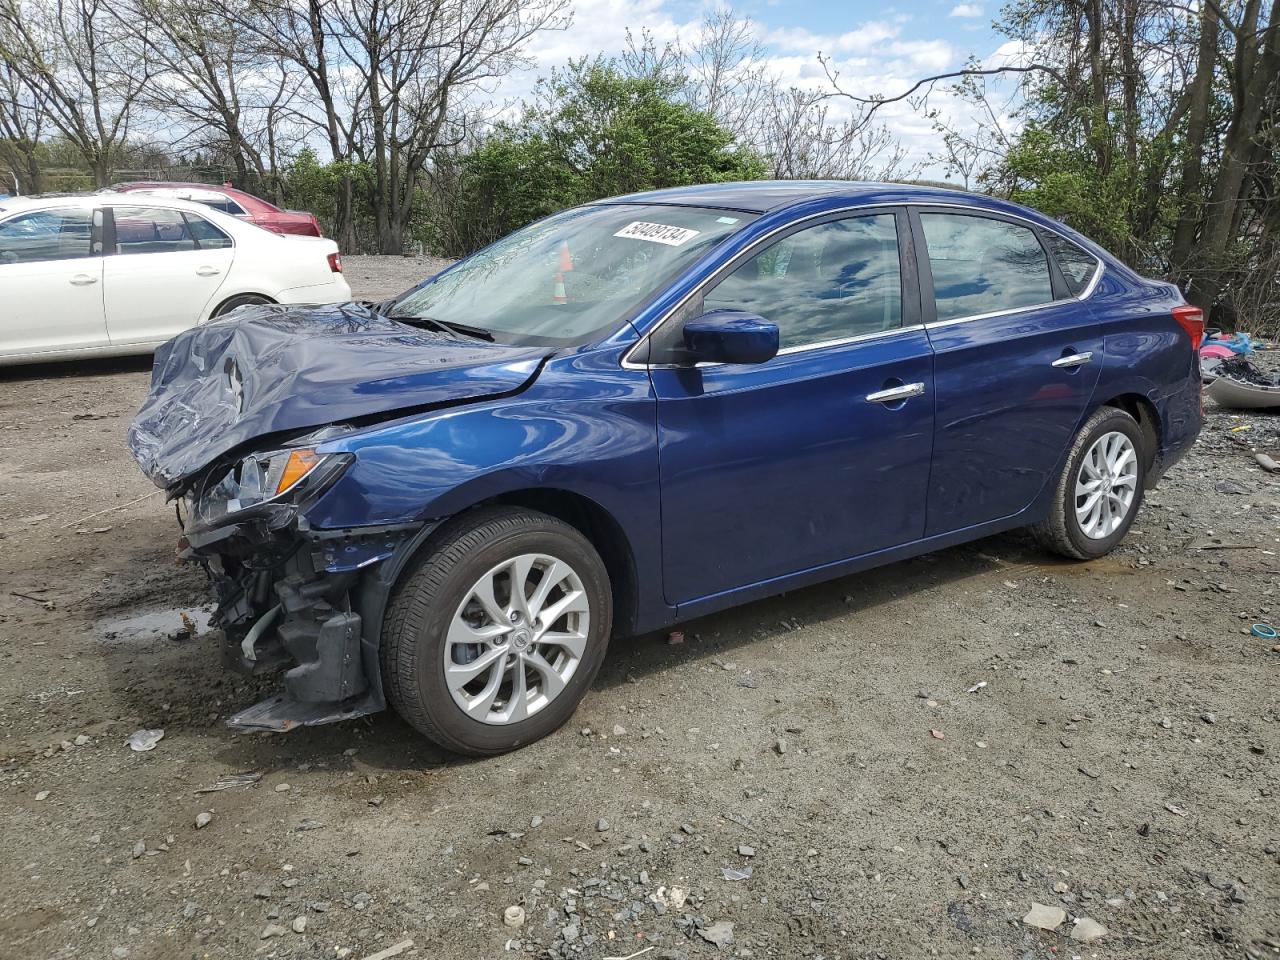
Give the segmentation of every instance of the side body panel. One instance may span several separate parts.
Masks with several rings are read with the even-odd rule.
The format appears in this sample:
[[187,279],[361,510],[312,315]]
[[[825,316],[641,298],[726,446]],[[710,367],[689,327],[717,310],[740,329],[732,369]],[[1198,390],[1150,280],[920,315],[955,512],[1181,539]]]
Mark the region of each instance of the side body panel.
[[[659,408],[666,600],[676,604],[917,539],[923,534],[933,426],[932,357],[924,330],[916,329],[872,340],[782,355],[758,367],[721,365],[692,369],[653,369]],[[867,401],[866,395],[907,382],[923,384],[924,395],[887,405]]]
[[[938,322],[926,241],[913,212],[919,255],[924,318],[935,353],[935,433],[926,536],[935,536],[1022,513],[1056,476],[1060,461],[1090,403],[1099,374],[1104,346],[1101,329],[1088,300],[1071,299],[990,314]],[[1080,366],[1054,367],[1056,360],[1086,355],[1091,358]],[[946,209],[919,208],[921,213],[952,212]]]
[[103,257],[95,256],[69,260],[54,260],[23,263],[0,263],[0,358],[21,357],[37,360],[60,351],[100,348],[109,344],[103,306]]
[[1119,270],[1108,270],[1091,301],[1102,327],[1106,355],[1095,394],[1096,406],[1123,396],[1139,396],[1150,402],[1157,414],[1159,432],[1157,453],[1149,483],[1153,483],[1192,446],[1202,425],[1201,384],[1198,357],[1185,332],[1173,318],[1170,310],[1184,301],[1172,285],[1127,276]]

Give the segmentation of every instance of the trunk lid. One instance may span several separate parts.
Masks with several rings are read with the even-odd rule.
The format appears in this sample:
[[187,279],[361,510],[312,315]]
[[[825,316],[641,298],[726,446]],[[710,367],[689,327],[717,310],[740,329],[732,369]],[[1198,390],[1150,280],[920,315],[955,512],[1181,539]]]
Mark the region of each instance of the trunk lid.
[[150,392],[128,430],[127,445],[144,472],[161,488],[175,488],[224,455],[258,438],[374,416],[384,416],[514,392],[529,383],[550,351],[547,347],[519,347],[451,337],[394,321],[358,303],[314,307],[275,305],[247,308],[180,334],[156,350]]

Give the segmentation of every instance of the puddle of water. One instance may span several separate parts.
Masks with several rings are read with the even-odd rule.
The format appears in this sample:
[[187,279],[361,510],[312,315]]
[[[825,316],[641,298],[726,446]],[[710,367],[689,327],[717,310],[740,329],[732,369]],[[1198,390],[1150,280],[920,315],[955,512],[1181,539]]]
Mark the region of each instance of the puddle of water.
[[183,642],[201,634],[209,628],[212,610],[206,608],[192,607],[154,610],[101,620],[96,624],[96,632],[106,643],[119,644],[150,642],[161,640]]

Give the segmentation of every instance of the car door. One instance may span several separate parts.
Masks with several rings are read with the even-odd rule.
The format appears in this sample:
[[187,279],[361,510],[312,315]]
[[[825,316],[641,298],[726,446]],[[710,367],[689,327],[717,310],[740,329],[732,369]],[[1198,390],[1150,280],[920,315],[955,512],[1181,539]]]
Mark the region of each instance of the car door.
[[107,329],[113,344],[161,342],[196,324],[206,313],[216,293],[225,280],[233,260],[233,242],[227,234],[199,215],[178,209],[156,206],[112,205],[107,224],[110,255],[105,259],[103,283]]
[[[678,604],[916,540],[923,533],[933,419],[931,350],[918,318],[918,299],[910,253],[898,237],[909,236],[905,212],[882,208],[864,215],[833,217],[791,229],[731,262],[660,330],[650,352],[651,378],[657,398],[660,455],[664,589],[668,602]],[[680,324],[704,311],[735,308],[757,314],[780,326],[780,353],[761,365],[716,364],[681,367],[661,362],[680,338]]]
[[88,207],[32,209],[0,221],[0,340],[0,355],[13,356],[37,352],[103,346],[108,343],[103,304],[101,214]]
[[966,209],[920,207],[911,211],[920,263],[925,322],[935,354],[935,435],[926,534],[931,536],[1011,516],[1028,507],[1055,472],[1086,409],[1101,368],[1103,345],[1100,325],[1085,297],[1073,294],[1046,248],[1044,230],[1027,221]]

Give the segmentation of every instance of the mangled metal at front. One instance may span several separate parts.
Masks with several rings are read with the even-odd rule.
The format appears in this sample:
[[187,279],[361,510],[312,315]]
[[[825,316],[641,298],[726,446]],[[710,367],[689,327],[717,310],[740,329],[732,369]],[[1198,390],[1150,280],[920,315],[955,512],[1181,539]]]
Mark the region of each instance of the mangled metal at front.
[[454,339],[421,331],[355,304],[318,308],[258,307],[181,334],[157,351],[150,392],[128,432],[129,448],[145,472],[178,502],[182,528],[178,558],[204,566],[212,581],[218,606],[212,623],[223,631],[227,664],[250,674],[282,673],[283,693],[231,717],[233,727],[276,730],[342,719],[384,709],[377,647],[383,609],[397,568],[434,525],[433,519],[346,529],[316,529],[307,521],[307,511],[350,469],[353,455],[325,446],[362,425],[517,390],[536,373],[543,351]]

